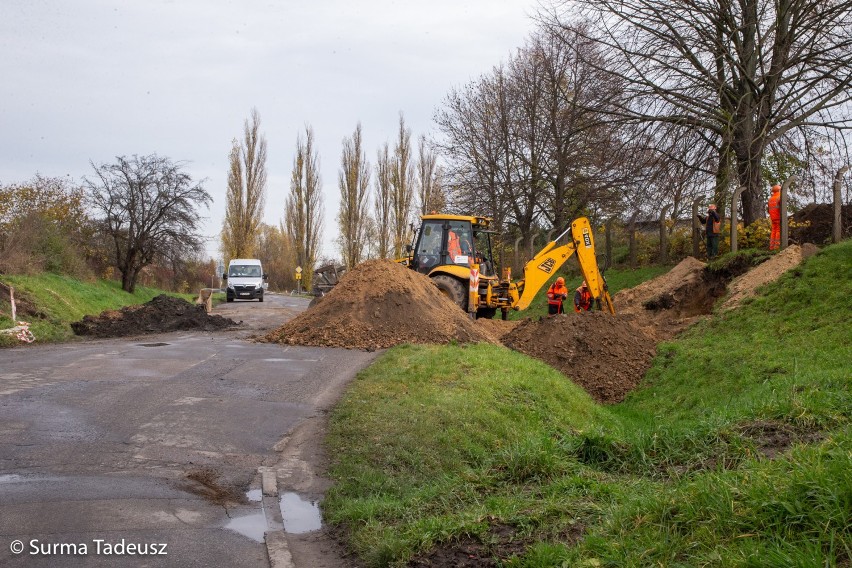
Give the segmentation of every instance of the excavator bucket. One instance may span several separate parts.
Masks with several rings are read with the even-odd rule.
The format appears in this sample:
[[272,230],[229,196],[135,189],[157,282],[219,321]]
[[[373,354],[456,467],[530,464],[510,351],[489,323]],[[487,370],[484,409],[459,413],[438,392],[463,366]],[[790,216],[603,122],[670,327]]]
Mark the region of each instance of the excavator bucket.
[[606,282],[598,267],[595,251],[593,232],[589,220],[584,216],[574,221],[571,226],[572,239],[577,256],[578,263],[593,299],[600,304],[601,308],[608,310],[611,314],[615,313],[614,306],[607,289]]

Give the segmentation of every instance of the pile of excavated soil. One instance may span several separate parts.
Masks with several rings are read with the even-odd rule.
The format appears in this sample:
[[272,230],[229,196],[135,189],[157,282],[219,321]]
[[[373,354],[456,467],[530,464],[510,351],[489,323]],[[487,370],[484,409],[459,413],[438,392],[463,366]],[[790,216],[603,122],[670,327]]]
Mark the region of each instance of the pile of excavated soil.
[[213,331],[234,326],[238,323],[222,316],[207,314],[204,306],[192,304],[182,299],[165,295],[159,295],[143,305],[131,306],[116,310],[103,311],[99,316],[86,316],[80,321],[70,324],[75,334],[104,338],[187,330]]
[[461,310],[436,287],[430,278],[389,260],[369,260],[346,273],[337,285],[312,307],[264,337],[266,341],[296,345],[324,346],[371,350],[385,348],[404,343],[421,343],[444,344],[452,341],[465,342],[489,341],[489,337]]
[[654,337],[637,325],[635,316],[626,315],[613,315],[603,312],[578,313],[571,313],[543,318],[538,321],[524,320],[517,327],[504,337],[504,345],[541,360],[560,371],[586,390],[596,401],[603,403],[615,403],[621,401],[641,381],[655,354],[656,344]]
[[800,264],[802,260],[816,253],[818,249],[815,245],[807,243],[801,247],[797,245],[791,245],[765,262],[735,279],[729,285],[730,296],[723,303],[722,310],[728,310],[738,307],[747,298],[754,296],[758,288],[775,280],[792,268]]
[[[829,204],[810,204],[793,214],[790,230],[790,238],[797,243],[809,243],[826,244],[831,241],[834,220],[833,211],[833,206]],[[841,231],[843,238],[848,238],[852,233],[852,205],[842,205],[841,210]],[[806,222],[808,226],[796,226]]]

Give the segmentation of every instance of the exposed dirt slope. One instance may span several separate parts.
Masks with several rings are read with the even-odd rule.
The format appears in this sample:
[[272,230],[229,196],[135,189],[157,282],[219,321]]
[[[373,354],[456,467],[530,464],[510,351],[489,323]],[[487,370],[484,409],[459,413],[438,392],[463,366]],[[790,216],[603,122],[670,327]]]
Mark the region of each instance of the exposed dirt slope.
[[526,320],[522,322],[504,338],[505,345],[541,360],[562,372],[582,387],[599,402],[612,403],[621,401],[641,380],[655,353],[656,342],[653,337],[637,325],[633,315],[612,315],[603,312],[571,313],[543,318],[539,321]]
[[690,325],[698,316],[709,313],[716,299],[724,295],[726,283],[707,279],[704,269],[706,264],[692,257],[687,257],[670,271],[630,289],[619,291],[613,299],[617,314],[636,316],[635,325],[640,326],[647,332],[662,340],[673,337]]
[[194,305],[182,299],[165,295],[159,295],[146,304],[126,307],[119,310],[107,310],[96,316],[86,316],[81,320],[70,325],[75,334],[104,338],[187,330],[213,331],[238,325],[236,321],[216,315],[207,314],[203,305]]
[[490,341],[488,337],[455,304],[442,294],[429,278],[392,261],[370,259],[345,274],[338,285],[312,307],[263,338],[267,341],[298,345],[326,346],[368,350],[385,348],[404,343],[428,343],[443,344],[451,341],[466,342]]
[[801,247],[797,245],[790,246],[760,265],[732,281],[729,286],[730,296],[723,302],[722,310],[730,310],[740,305],[744,299],[754,296],[758,288],[775,280],[792,268],[800,264],[802,260],[815,253],[818,249],[813,244],[806,244]]

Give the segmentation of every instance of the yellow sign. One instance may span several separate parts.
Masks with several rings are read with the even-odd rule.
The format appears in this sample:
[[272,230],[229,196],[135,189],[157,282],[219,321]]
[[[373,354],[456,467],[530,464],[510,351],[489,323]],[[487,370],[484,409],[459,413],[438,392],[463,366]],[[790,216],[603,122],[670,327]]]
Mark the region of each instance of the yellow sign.
[[296,280],[301,280],[301,273],[296,273],[296,277],[295,275]]
[[297,266],[296,271],[297,274],[301,274],[302,270],[303,269],[299,266]]

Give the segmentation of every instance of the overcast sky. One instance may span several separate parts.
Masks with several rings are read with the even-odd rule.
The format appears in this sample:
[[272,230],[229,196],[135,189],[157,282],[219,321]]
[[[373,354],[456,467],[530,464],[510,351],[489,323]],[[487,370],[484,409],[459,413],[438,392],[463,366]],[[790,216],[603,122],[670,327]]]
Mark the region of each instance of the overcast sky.
[[253,107],[258,108],[268,145],[268,181],[265,221],[276,225],[282,217],[297,135],[312,124],[321,162],[325,211],[323,253],[337,256],[335,216],[338,210],[337,176],[342,141],[361,121],[368,158],[373,165],[379,145],[394,139],[401,111],[414,139],[433,130],[432,115],[450,89],[484,75],[510,55],[532,31],[536,0],[433,0],[416,2],[381,0],[313,0],[256,2],[213,0],[151,0],[132,2],[97,0],[0,0],[0,183],[23,182],[37,173],[47,176],[71,176],[75,181],[93,173],[89,162],[113,162],[116,156],[154,153],[187,163],[187,170],[196,179],[206,178],[205,187],[215,200],[202,231],[211,238],[207,252],[216,256],[224,208],[229,150]]

